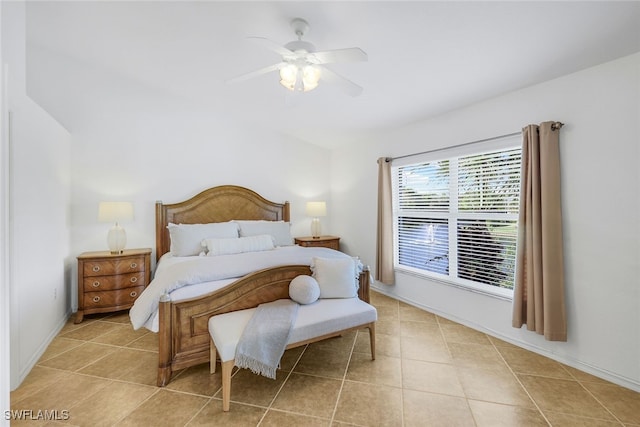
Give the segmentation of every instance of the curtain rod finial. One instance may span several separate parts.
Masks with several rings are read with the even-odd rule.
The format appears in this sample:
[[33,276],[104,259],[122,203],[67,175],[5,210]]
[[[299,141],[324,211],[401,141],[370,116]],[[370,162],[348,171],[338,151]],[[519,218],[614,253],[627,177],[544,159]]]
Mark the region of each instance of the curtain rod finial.
[[553,130],[557,130],[561,129],[564,125],[564,123],[560,122],[555,122],[551,125],[551,129]]

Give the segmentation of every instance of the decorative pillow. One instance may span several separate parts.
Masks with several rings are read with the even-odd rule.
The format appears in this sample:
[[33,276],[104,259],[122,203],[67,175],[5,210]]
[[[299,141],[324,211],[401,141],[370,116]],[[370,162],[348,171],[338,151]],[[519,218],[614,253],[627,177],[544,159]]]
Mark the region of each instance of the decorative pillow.
[[238,238],[238,225],[233,222],[225,222],[223,223],[193,224],[177,224],[169,223],[167,227],[169,231],[171,243],[170,251],[173,256],[194,256],[199,254],[202,248],[201,245],[202,240],[206,238]]
[[349,298],[357,296],[357,288],[356,279],[358,274],[356,264],[353,258],[327,258],[313,257],[311,264],[311,269],[314,277],[318,283],[320,288],[320,294],[319,298]]
[[320,290],[318,282],[313,277],[306,275],[301,275],[296,277],[290,282],[289,289],[289,295],[292,300],[302,305],[310,304],[316,301],[320,295]]
[[232,254],[247,252],[254,252],[274,249],[274,246],[272,236],[268,235],[256,235],[258,236],[253,236],[234,238],[210,239],[203,239],[203,246],[206,246],[208,251],[207,256],[212,256]]
[[290,229],[290,223],[282,221],[250,220],[237,220],[236,222],[239,227],[239,232],[241,237],[267,234],[273,237],[275,246],[290,246],[294,244],[294,241]]

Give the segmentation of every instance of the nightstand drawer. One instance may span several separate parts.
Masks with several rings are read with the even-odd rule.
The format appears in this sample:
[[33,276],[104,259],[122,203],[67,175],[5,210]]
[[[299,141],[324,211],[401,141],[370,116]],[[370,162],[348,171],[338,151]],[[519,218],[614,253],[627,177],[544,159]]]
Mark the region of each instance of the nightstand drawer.
[[144,289],[144,286],[134,287],[125,289],[101,292],[84,292],[84,305],[85,309],[100,307],[108,307],[126,305],[132,305]]
[[337,250],[339,250],[339,242],[336,240],[334,240],[329,242],[319,241],[308,241],[303,243],[302,246],[309,247],[325,247]]
[[120,274],[135,272],[145,271],[145,261],[144,257],[137,257],[133,258],[108,260],[91,260],[84,262],[83,271],[83,276],[98,276]]
[[305,247],[323,247],[336,250],[340,250],[340,243],[339,245],[340,238],[335,236],[320,236],[319,238],[307,237],[295,237],[295,244]]
[[102,276],[84,277],[83,281],[83,285],[85,292],[102,291],[125,288],[143,285],[145,280],[145,272],[141,270],[141,272],[108,276]]

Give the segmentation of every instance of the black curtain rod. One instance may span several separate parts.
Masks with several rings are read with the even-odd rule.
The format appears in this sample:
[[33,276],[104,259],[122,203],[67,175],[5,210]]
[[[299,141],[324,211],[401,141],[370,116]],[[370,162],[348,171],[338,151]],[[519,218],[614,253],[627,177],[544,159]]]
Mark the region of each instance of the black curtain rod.
[[[395,157],[387,157],[385,160],[388,162],[399,159],[437,152],[466,146],[479,143],[520,135],[522,134],[522,131],[516,132],[502,135],[479,140],[468,142],[446,147],[416,153],[399,156]],[[556,122],[551,125],[552,130],[559,130],[564,124],[560,122]]]

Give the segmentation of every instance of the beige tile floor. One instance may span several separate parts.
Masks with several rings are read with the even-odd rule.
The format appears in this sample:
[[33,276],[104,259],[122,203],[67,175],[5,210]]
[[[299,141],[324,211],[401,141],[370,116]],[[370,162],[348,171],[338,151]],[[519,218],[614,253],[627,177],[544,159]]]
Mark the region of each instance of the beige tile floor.
[[132,331],[126,313],[92,316],[79,325],[69,322],[55,339],[21,386],[11,394],[11,410],[58,411],[58,418],[69,418],[56,421],[14,421],[11,425],[154,426],[347,426],[633,426],[640,426],[640,394],[618,386],[374,292],[371,300],[378,310],[376,361],[370,359],[368,333],[364,331],[286,351],[276,381],[255,375],[245,370],[237,371],[233,379],[231,412],[221,413],[220,374],[209,375],[208,364],[182,370],[165,389],[155,387],[157,351],[156,335],[147,331]]

